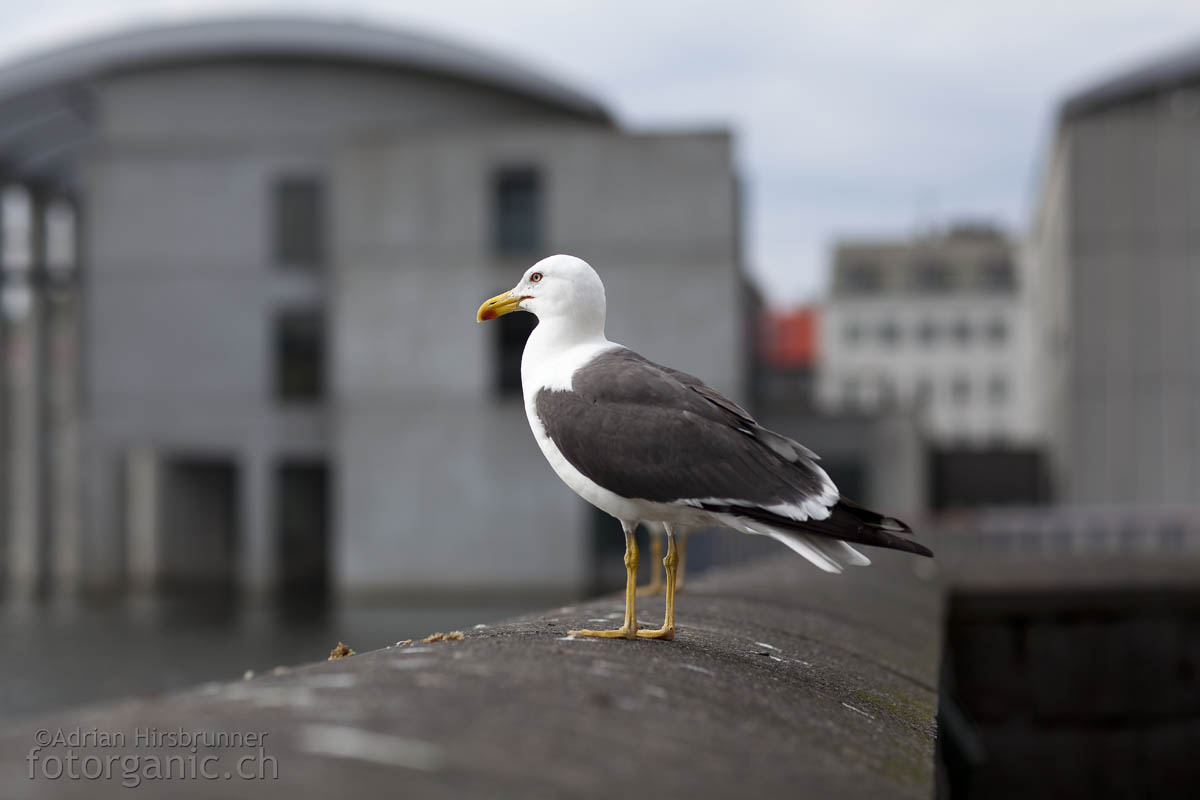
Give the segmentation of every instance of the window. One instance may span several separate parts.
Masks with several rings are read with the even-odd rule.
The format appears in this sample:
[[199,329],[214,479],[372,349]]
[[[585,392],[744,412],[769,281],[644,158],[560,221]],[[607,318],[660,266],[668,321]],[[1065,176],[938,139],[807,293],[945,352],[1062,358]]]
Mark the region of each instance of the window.
[[842,282],[844,288],[852,293],[874,293],[882,288],[882,274],[877,264],[871,261],[860,260],[850,262],[844,265],[841,270]]
[[917,334],[919,341],[924,345],[929,345],[933,343],[937,337],[938,333],[938,327],[933,321],[925,320],[918,326]]
[[992,343],[999,344],[1004,342],[1008,336],[1008,326],[1006,320],[997,317],[989,322],[986,329],[986,333],[988,338]]
[[297,459],[289,458],[276,465],[274,478],[276,541],[278,550],[279,588],[288,601],[287,609],[292,610],[299,602],[298,614],[311,613],[314,605],[323,601],[328,585],[330,529],[330,471],[327,463],[320,459]]
[[158,491],[160,537],[156,557],[159,579],[167,586],[209,588],[226,592],[236,579],[243,504],[240,491],[242,484],[238,458],[230,454],[190,455],[165,451],[162,456],[161,482]]
[[492,235],[493,247],[498,254],[508,256],[531,256],[542,249],[544,237],[542,183],[540,173],[533,167],[509,167],[498,170],[493,177]]
[[498,334],[496,339],[497,355],[495,362],[495,385],[497,393],[503,396],[521,395],[521,376],[520,372],[523,350],[527,339],[537,323],[536,317],[532,314],[524,312],[515,312],[499,318],[490,324],[497,325]]
[[879,329],[879,337],[884,344],[889,345],[894,345],[899,341],[901,333],[899,325],[894,321],[889,320],[881,325]]
[[[536,167],[503,167],[494,174],[492,184],[492,242],[495,252],[502,256],[532,258],[543,248],[544,222],[542,179]],[[495,324],[495,344],[496,350],[494,383],[497,393],[503,396],[519,395],[521,391],[520,365],[525,342],[536,324],[536,317],[527,313],[513,313],[499,318]]]
[[956,322],[953,327],[952,331],[955,339],[959,344],[966,345],[970,341],[972,334],[971,325],[967,320],[963,319]]
[[325,370],[324,323],[323,316],[319,310],[310,308],[284,310],[277,315],[274,324],[274,366],[275,395],[280,401],[290,403],[309,403],[322,401],[325,393]]
[[952,278],[949,266],[943,261],[936,259],[925,259],[916,263],[914,267],[915,286],[920,290],[930,292],[942,292],[951,288]]
[[314,270],[324,265],[326,257],[326,242],[324,186],[320,179],[312,176],[291,176],[278,179],[273,186],[274,244],[274,253],[277,263],[284,267],[307,270]]
[[983,263],[980,270],[980,281],[983,288],[993,290],[1013,290],[1016,285],[1016,278],[1014,269],[1010,259],[1003,257],[998,257],[987,260]]

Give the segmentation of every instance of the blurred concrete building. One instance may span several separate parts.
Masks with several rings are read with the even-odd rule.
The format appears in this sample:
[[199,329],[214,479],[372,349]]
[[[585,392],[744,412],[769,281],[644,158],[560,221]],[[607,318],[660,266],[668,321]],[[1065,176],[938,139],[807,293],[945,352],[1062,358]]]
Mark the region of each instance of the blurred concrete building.
[[[32,198],[65,198],[81,219],[75,289],[81,304],[79,420],[82,471],[72,503],[81,509],[79,531],[9,510],[8,546],[17,580],[53,573],[55,551],[88,586],[230,582],[258,592],[282,585],[315,592],[328,582],[341,593],[424,589],[574,590],[588,579],[592,554],[590,513],[553,476],[529,434],[519,396],[519,356],[533,318],[515,314],[499,325],[475,326],[477,302],[513,284],[527,264],[551,252],[568,251],[589,259],[607,280],[612,336],[738,395],[742,322],[730,308],[739,290],[736,193],[729,135],[723,131],[635,135],[620,128],[607,110],[583,94],[501,58],[416,36],[349,23],[262,18],[206,22],[134,31],[51,52],[0,70],[0,177],[30,188]],[[52,445],[12,449],[32,483],[18,492],[45,499]]]
[[831,295],[822,318],[818,397],[823,407],[871,410],[886,405],[906,405],[918,409],[926,437],[938,444],[1030,443],[1040,438],[1030,304],[1019,268],[1016,243],[994,229],[964,225],[939,235],[896,241],[845,241],[835,249]]
[[914,417],[929,454],[929,503],[936,508],[1004,502],[1032,502],[1047,499],[1041,451],[1045,417],[1040,386],[1042,364],[1036,333],[1033,294],[1017,242],[990,226],[964,223],[942,233],[909,239],[844,241],[834,249],[831,294],[821,318],[817,403],[825,411],[872,415],[907,411]]
[[1039,295],[1045,328],[1043,346],[1052,358],[1046,377],[1051,399],[1054,477],[1065,500],[1086,503],[1195,503],[1200,494],[1200,327],[1200,238],[1200,48],[1193,47],[1075,94],[1060,106],[1056,131],[1043,167],[1040,200],[1033,228],[1034,257],[1042,285]]

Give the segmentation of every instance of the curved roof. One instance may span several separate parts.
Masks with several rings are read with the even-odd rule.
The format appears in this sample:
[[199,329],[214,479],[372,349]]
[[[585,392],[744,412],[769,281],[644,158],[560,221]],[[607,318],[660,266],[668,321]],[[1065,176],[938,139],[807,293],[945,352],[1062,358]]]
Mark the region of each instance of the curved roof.
[[88,135],[88,82],[107,75],[183,63],[244,58],[314,60],[425,72],[491,87],[521,96],[582,119],[610,125],[613,120],[608,110],[592,97],[506,58],[421,35],[358,23],[314,18],[276,16],[215,19],[140,28],[69,44],[37,55],[0,66],[0,171],[23,177],[36,176],[61,183],[65,178],[63,163]]
[[1068,119],[1084,115],[1148,96],[1165,92],[1200,82],[1200,42],[1104,81],[1070,96],[1061,104],[1061,118]]

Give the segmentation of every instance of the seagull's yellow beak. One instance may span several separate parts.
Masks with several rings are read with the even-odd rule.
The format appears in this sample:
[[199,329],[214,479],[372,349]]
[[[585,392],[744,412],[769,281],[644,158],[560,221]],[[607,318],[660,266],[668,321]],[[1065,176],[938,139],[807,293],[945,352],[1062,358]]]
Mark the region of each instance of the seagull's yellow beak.
[[518,310],[520,302],[526,298],[514,295],[511,291],[496,296],[484,302],[477,311],[477,321],[481,322],[491,320]]

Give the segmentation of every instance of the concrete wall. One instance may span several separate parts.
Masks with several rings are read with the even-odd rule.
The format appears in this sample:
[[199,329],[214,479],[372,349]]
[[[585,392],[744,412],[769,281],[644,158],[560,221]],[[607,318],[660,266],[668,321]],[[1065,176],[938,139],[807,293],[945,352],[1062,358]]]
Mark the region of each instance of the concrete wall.
[[542,126],[466,131],[416,137],[399,134],[365,140],[344,151],[337,170],[336,445],[339,468],[337,581],[343,588],[469,586],[581,588],[588,576],[588,513],[583,503],[556,478],[533,442],[519,398],[497,399],[489,363],[498,327],[475,324],[477,303],[513,285],[533,259],[512,261],[492,256],[489,241],[489,181],[497,166],[532,164],[543,170],[546,195],[546,255],[564,251],[587,259],[607,282],[609,336],[659,361],[694,373],[734,396],[741,386],[734,177],[727,134],[644,135]]
[[1200,495],[1200,361],[1195,344],[1200,338],[1200,272],[1196,268],[1200,254],[1200,120],[1183,105],[1161,95],[1064,122],[1063,146],[1055,154],[1054,162],[1066,160],[1065,208],[1057,224],[1067,226],[1067,246],[1046,253],[1046,269],[1061,276],[1067,304],[1067,382],[1058,411],[1067,428],[1058,446],[1065,499],[1081,502],[1191,503]]
[[1039,370],[1038,399],[1045,422],[1048,462],[1053,489],[1061,496],[1067,485],[1072,466],[1068,457],[1070,437],[1070,413],[1067,400],[1069,388],[1069,348],[1071,323],[1067,266],[1071,257],[1071,240],[1069,194],[1069,131],[1059,131],[1041,183],[1036,214],[1026,251],[1027,274],[1032,285],[1035,344]]
[[[928,800],[933,792],[941,612],[937,586],[916,576],[912,555],[874,550],[872,567],[827,576],[779,545],[775,562],[704,577],[679,598],[679,627],[676,642],[599,642],[563,635],[621,608],[611,596],[473,629],[465,624],[465,640],[381,649],[348,657],[190,689],[98,705],[95,695],[121,685],[146,692],[129,677],[153,672],[142,658],[89,695],[90,709],[4,715],[0,731],[0,766],[10,800],[43,799],[67,748],[44,747],[30,755],[32,730],[120,731],[128,738],[117,747],[93,734],[70,751],[78,764],[145,753],[134,740],[135,730],[172,731],[186,719],[185,730],[261,732],[263,779],[226,781],[226,796],[278,800],[313,800],[339,796],[484,797],[496,800],[543,798],[683,797],[696,800],[736,797]],[[31,625],[20,641],[40,658],[8,659],[4,699],[19,708],[35,708],[27,698],[13,699],[11,684],[45,686],[19,672],[47,662],[42,642],[61,648],[60,660],[68,669],[78,663],[79,646],[67,647],[48,631]],[[220,781],[145,781],[137,797],[211,800]],[[113,779],[55,783],[53,796],[127,800],[116,768]],[[229,675],[263,657],[260,647],[198,648],[216,675]],[[257,751],[230,747],[206,751],[226,766]],[[662,603],[638,599],[639,616],[658,617]],[[311,660],[312,636],[292,652]]]
[[243,584],[260,588],[271,584],[275,542],[270,502],[272,466],[280,456],[329,452],[328,408],[282,409],[271,395],[271,313],[281,305],[324,301],[324,278],[286,272],[272,262],[269,190],[275,177],[296,172],[328,175],[335,143],[349,131],[381,125],[414,130],[437,124],[474,124],[504,120],[560,120],[566,115],[516,95],[429,76],[308,62],[278,63],[248,62],[183,66],[110,76],[96,82],[94,99],[96,132],[87,154],[83,181],[85,289],[86,500],[88,583],[113,585],[136,555],[125,552],[126,519],[121,500],[123,466],[131,447],[159,454],[211,454],[233,458],[241,465],[240,558]]

